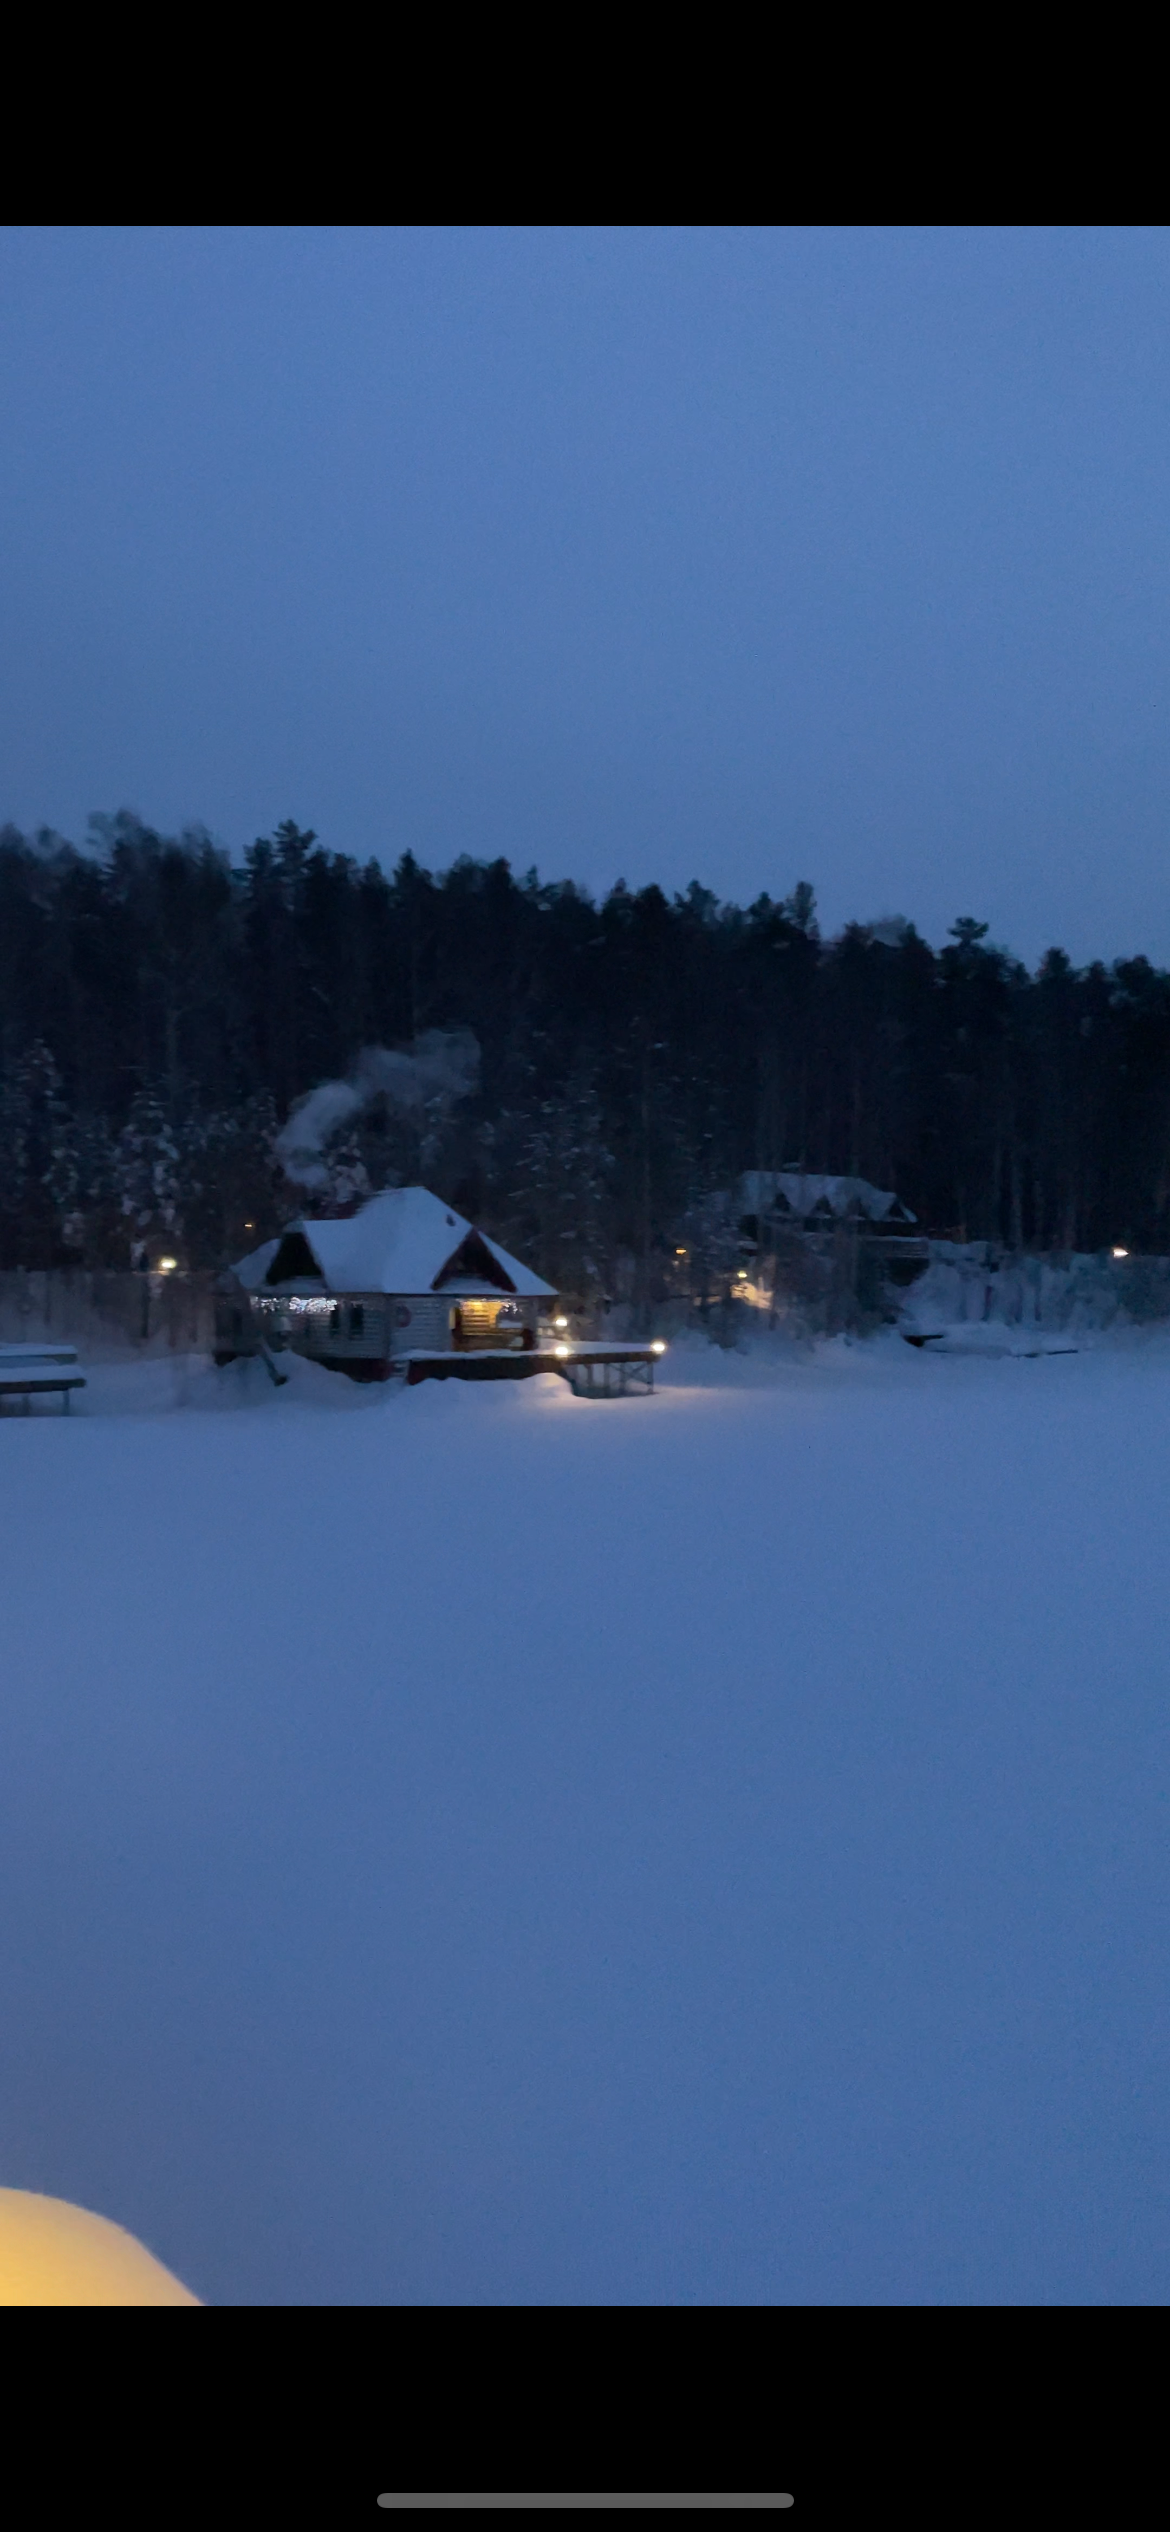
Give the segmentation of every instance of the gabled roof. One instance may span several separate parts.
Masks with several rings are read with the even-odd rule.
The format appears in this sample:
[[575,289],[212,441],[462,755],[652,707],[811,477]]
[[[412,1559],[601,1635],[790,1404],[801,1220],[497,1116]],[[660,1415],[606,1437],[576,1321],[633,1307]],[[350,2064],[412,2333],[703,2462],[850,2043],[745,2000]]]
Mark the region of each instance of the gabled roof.
[[[555,1297],[552,1287],[424,1187],[392,1189],[373,1197],[347,1219],[317,1220],[301,1216],[286,1226],[286,1234],[300,1235],[318,1266],[323,1287],[334,1292],[382,1292],[415,1296],[448,1288],[485,1297],[509,1294],[545,1298]],[[235,1273],[247,1289],[256,1289],[265,1282],[282,1243],[272,1240],[236,1264]]]
[[836,1176],[784,1171],[747,1173],[741,1181],[741,1201],[746,1211],[758,1213],[774,1208],[805,1220],[814,1213],[838,1218],[861,1214],[875,1221],[917,1219],[893,1192],[879,1189],[860,1177],[845,1175]]

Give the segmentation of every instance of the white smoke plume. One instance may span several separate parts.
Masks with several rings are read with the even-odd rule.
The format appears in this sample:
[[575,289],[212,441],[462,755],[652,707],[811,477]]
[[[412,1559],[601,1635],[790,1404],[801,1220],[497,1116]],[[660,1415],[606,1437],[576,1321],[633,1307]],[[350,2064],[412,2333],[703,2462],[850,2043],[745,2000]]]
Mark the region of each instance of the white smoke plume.
[[329,1174],[324,1155],[329,1141],[339,1127],[381,1097],[405,1114],[426,1114],[434,1124],[458,1100],[474,1091],[479,1078],[480,1048],[470,1029],[426,1031],[407,1049],[364,1048],[347,1079],[322,1083],[295,1104],[274,1148],[286,1179],[314,1192],[328,1187]]

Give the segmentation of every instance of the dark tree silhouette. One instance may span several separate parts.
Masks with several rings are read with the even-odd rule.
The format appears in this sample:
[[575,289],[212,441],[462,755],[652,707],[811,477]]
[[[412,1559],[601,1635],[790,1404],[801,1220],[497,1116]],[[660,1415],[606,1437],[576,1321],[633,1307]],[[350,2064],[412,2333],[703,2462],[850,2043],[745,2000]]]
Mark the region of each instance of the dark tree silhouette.
[[[330,850],[289,819],[234,866],[201,829],[165,838],[123,812],[94,820],[86,845],[0,830],[0,1264],[124,1264],[149,1227],[165,1229],[191,1263],[213,1264],[273,1227],[297,1199],[281,1180],[273,1145],[291,1105],[321,1080],[344,1077],[364,1046],[405,1046],[430,1029],[470,1028],[481,1047],[480,1082],[425,1146],[440,1191],[542,1258],[556,1278],[601,1291],[624,1257],[632,1297],[648,1303],[668,1285],[689,1222],[707,1259],[719,1249],[709,1199],[749,1168],[851,1171],[896,1188],[932,1232],[1055,1249],[1170,1248],[1170,976],[1140,958],[1078,970],[1054,947],[1033,976],[964,915],[936,954],[908,922],[856,925],[822,941],[809,883],[739,909],[695,882],[679,897],[618,884],[600,905],[576,886],[465,858],[433,875],[406,854],[392,873]],[[421,1132],[375,1109],[351,1125],[344,1160],[351,1185],[388,1183],[417,1162]]]

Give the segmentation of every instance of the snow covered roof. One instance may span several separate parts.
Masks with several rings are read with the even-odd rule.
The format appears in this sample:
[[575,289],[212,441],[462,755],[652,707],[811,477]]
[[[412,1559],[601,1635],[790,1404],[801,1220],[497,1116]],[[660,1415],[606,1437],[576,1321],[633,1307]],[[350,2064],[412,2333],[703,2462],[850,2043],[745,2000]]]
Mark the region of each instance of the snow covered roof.
[[[284,1240],[297,1235],[317,1266],[323,1288],[335,1292],[382,1292],[414,1296],[446,1288],[493,1298],[502,1292],[529,1297],[553,1298],[554,1290],[530,1269],[422,1186],[389,1190],[370,1199],[352,1217],[338,1220],[316,1220],[301,1216],[287,1226],[281,1241],[270,1241],[236,1264],[235,1274],[248,1290],[264,1284]],[[295,1273],[285,1280],[315,1280]]]
[[71,1345],[37,1344],[14,1342],[5,1342],[0,1345],[0,1370],[5,1366],[27,1367],[32,1364],[73,1364],[77,1362],[77,1348]]
[[858,1176],[784,1172],[749,1172],[740,1181],[740,1198],[745,1211],[758,1213],[770,1210],[787,1211],[805,1221],[817,1211],[840,1218],[860,1213],[875,1221],[901,1220],[914,1221],[916,1217],[893,1192],[879,1189]]
[[263,1283],[267,1270],[281,1243],[275,1239],[267,1242],[244,1258],[236,1262],[233,1271],[239,1282],[250,1290],[256,1289]]

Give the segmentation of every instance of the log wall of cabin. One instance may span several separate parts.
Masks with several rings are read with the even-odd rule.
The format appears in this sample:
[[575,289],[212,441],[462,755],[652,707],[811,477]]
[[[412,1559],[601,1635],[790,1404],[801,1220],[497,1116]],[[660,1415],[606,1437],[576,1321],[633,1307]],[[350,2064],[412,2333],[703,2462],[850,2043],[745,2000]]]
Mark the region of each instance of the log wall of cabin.
[[[445,1296],[429,1294],[418,1296],[401,1296],[388,1302],[391,1348],[394,1353],[405,1353],[417,1349],[432,1351],[446,1351],[451,1345],[450,1317],[451,1303]],[[407,1311],[410,1318],[405,1326],[398,1323]]]
[[[344,1361],[384,1358],[390,1350],[388,1319],[392,1306],[383,1293],[356,1294],[342,1296],[327,1310],[287,1311],[288,1334],[281,1333],[279,1342],[309,1357]],[[280,1314],[264,1307],[254,1309],[253,1320],[257,1336],[272,1341],[275,1321],[279,1322]],[[355,1327],[354,1314],[361,1314]]]
[[[329,1310],[288,1311],[289,1334],[281,1340],[295,1351],[311,1357],[342,1361],[385,1358],[415,1351],[446,1351],[452,1346],[451,1315],[460,1297],[441,1294],[395,1296],[373,1293],[342,1295]],[[251,1332],[255,1340],[273,1336],[277,1312],[259,1303],[251,1313]],[[516,1301],[520,1326],[538,1330],[540,1301],[525,1296]],[[353,1330],[352,1314],[356,1307],[362,1314],[360,1331]],[[514,1325],[499,1337],[502,1345],[516,1332]],[[242,1316],[248,1304],[235,1304],[236,1315]],[[227,1304],[223,1306],[224,1329],[228,1324]],[[241,1341],[232,1318],[233,1340]]]

